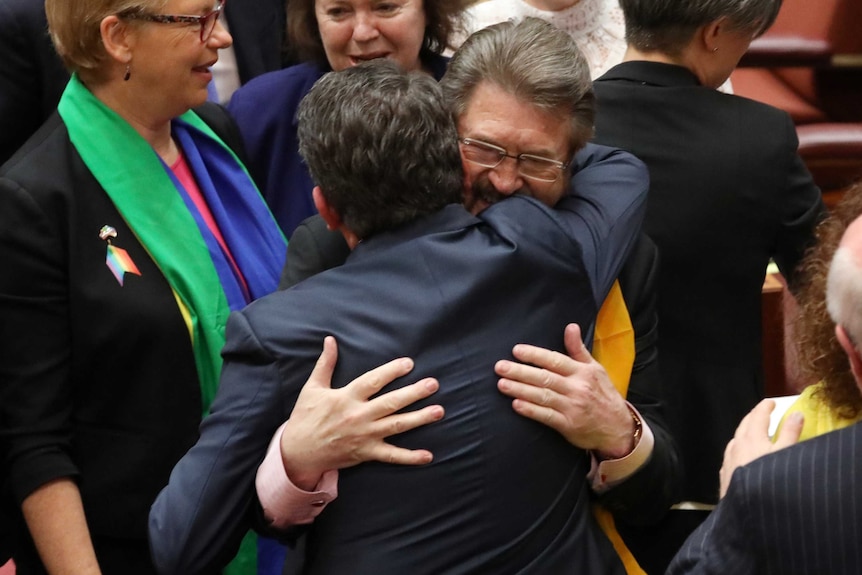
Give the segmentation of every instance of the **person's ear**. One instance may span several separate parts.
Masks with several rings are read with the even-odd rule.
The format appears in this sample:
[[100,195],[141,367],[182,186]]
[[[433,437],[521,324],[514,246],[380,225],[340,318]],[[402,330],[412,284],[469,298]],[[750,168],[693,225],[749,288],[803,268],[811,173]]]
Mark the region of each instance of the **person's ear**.
[[326,223],[329,230],[338,230],[342,225],[341,217],[335,209],[330,206],[319,186],[315,186],[312,193],[314,204],[319,213]]
[[315,186],[312,193],[315,206],[319,213],[326,223],[329,230],[341,232],[351,250],[360,242],[359,237],[351,230],[345,226],[340,214],[329,204],[319,186]]
[[133,36],[129,33],[130,29],[127,23],[121,19],[116,15],[111,15],[104,18],[100,24],[100,32],[103,44],[107,53],[116,61],[125,66],[131,62],[134,42]]
[[858,386],[862,389],[862,357],[843,327],[840,325],[836,325],[835,330],[836,337],[839,343],[844,350],[848,358],[851,369]]
[[719,50],[721,42],[721,38],[725,30],[727,23],[725,18],[720,18],[705,25],[699,30],[700,40],[705,51],[713,53]]

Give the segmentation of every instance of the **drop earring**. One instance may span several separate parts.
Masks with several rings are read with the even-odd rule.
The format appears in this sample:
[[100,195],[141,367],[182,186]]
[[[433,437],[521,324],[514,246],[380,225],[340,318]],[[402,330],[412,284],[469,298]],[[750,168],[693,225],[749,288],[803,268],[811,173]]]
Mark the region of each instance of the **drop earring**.
[[123,78],[124,81],[128,81],[130,79],[131,73],[130,68],[130,64],[127,63],[125,70],[125,72]]

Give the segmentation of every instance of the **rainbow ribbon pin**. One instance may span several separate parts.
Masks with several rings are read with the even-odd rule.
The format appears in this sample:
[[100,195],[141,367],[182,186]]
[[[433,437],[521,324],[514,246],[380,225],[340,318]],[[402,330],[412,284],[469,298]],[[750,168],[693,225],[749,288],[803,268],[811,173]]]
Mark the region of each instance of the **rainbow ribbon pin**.
[[101,228],[100,233],[100,238],[108,242],[107,250],[106,263],[120,285],[123,286],[125,273],[131,273],[140,276],[141,273],[134,262],[131,258],[126,250],[112,245],[111,238],[117,238],[117,232],[113,227],[106,225]]

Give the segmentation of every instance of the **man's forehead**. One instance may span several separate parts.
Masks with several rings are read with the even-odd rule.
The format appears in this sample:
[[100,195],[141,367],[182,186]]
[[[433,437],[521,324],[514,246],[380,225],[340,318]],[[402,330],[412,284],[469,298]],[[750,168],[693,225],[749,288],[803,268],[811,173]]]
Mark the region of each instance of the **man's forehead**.
[[569,119],[557,111],[547,110],[508,91],[499,85],[483,81],[474,89],[467,101],[464,111],[457,119],[459,136],[475,138],[504,147],[512,153],[528,153],[555,158],[564,157],[569,147]]

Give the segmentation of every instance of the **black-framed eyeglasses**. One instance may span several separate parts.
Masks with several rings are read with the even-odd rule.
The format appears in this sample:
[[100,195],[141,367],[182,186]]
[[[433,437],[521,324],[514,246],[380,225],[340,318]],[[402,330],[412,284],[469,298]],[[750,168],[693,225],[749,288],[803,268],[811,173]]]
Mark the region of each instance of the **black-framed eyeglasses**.
[[225,0],[217,0],[213,10],[201,16],[185,15],[151,14],[143,12],[131,11],[119,14],[121,18],[141,20],[150,22],[170,24],[175,23],[198,24],[200,27],[200,39],[202,43],[207,42],[213,32],[219,17],[224,8]]
[[568,167],[568,163],[530,154],[511,155],[503,148],[483,141],[470,138],[463,138],[459,140],[464,158],[468,161],[486,168],[496,168],[506,157],[516,159],[519,174],[527,178],[548,183],[555,182],[559,177],[560,173]]

